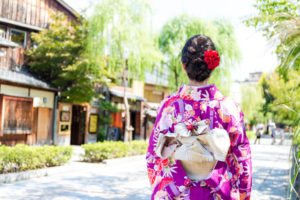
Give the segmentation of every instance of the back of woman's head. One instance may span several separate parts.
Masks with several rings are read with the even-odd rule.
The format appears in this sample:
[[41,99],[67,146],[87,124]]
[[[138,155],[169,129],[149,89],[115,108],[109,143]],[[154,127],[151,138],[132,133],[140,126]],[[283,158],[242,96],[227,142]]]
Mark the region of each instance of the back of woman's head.
[[202,35],[199,34],[192,37],[188,40],[182,50],[181,60],[184,65],[185,65],[185,69],[189,78],[189,79],[201,82],[207,79],[210,75],[213,70],[208,68],[208,64],[205,61],[204,56],[205,52],[211,50],[215,51],[216,49],[212,41],[209,37]]

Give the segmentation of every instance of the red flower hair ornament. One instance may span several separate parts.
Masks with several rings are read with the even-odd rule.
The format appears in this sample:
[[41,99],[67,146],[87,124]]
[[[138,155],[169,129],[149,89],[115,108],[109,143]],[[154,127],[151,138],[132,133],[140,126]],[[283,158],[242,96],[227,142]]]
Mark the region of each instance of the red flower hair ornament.
[[207,65],[209,70],[210,69],[213,70],[218,66],[220,62],[220,58],[218,52],[213,50],[209,50],[204,53],[204,61]]

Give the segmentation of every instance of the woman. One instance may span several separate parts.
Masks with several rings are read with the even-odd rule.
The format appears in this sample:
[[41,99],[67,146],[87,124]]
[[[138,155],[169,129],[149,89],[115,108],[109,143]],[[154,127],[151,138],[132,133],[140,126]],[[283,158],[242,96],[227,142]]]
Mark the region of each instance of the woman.
[[256,144],[257,140],[259,145],[260,143],[260,139],[263,134],[264,130],[264,125],[262,124],[258,124],[256,127],[256,138],[254,144]]
[[[146,157],[147,161],[148,175],[153,192],[151,199],[160,200],[184,199],[199,200],[205,200],[220,199],[229,200],[238,199],[242,200],[246,199],[250,199],[250,195],[252,183],[252,176],[251,153],[248,139],[246,135],[243,120],[243,114],[238,105],[221,93],[214,84],[208,84],[209,77],[213,71],[219,64],[220,59],[213,43],[210,38],[202,35],[195,35],[187,41],[183,49],[181,58],[182,66],[188,77],[189,81],[188,85],[184,85],[175,93],[163,100],[158,111],[156,121],[149,143],[148,151]],[[190,166],[181,160],[175,159],[184,157],[183,154],[178,155],[178,151],[182,152],[182,147],[188,148],[185,150],[190,152],[191,146],[183,144],[182,133],[188,134],[187,139],[194,137],[197,144],[202,153],[205,151],[204,157],[209,159],[199,162],[197,166],[194,158],[204,156],[199,154],[193,158]],[[214,130],[220,131],[223,130],[230,139],[227,148],[225,143],[219,142],[217,137],[215,137],[216,148],[211,148],[205,145],[203,141],[196,139],[202,136],[210,136],[217,135]],[[217,157],[214,151],[219,147],[227,150],[222,160],[222,155]],[[198,136],[192,136],[195,131],[200,129]],[[201,128],[201,126],[207,126],[207,128]],[[185,127],[180,129],[179,125]],[[203,165],[203,169],[198,167]],[[199,150],[193,150],[199,153]],[[198,177],[195,173],[199,173]]]
[[263,132],[262,128],[260,128],[256,130],[256,138],[254,142],[255,145],[258,140],[258,144],[260,144],[260,141],[262,130]]

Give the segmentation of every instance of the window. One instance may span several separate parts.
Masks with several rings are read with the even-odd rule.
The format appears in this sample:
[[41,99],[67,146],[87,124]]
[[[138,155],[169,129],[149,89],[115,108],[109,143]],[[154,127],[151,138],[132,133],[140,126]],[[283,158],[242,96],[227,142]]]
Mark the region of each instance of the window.
[[71,121],[70,120],[70,112],[68,111],[61,111],[60,114],[60,121],[67,122]]
[[6,38],[6,28],[2,26],[0,26],[0,38]]
[[21,46],[26,47],[26,44],[27,40],[26,39],[27,35],[25,31],[18,30],[14,29],[11,29],[11,41],[16,43],[20,45]]
[[30,98],[13,97],[9,96],[2,96],[2,124],[1,131],[2,129],[2,134],[31,134],[32,132],[33,114],[33,100]]
[[89,132],[91,133],[95,133],[97,132],[98,122],[98,115],[92,114],[94,115],[90,115],[89,124]]

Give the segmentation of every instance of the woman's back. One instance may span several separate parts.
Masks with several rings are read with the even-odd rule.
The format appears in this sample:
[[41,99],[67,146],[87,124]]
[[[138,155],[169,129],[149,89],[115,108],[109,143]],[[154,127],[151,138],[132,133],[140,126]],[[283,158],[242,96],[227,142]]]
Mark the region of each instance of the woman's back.
[[[243,122],[243,115],[240,109],[233,101],[226,97],[212,84],[204,87],[197,87],[184,85],[175,93],[164,100],[161,105],[157,118],[157,122],[150,140],[149,150],[147,156],[148,169],[150,181],[157,197],[164,194],[170,195],[170,191],[162,192],[165,190],[171,190],[174,195],[186,195],[184,191],[189,191],[190,199],[200,199],[194,195],[204,188],[208,188],[215,191],[215,198],[219,195],[221,199],[235,199],[234,196],[238,196],[238,190],[233,189],[232,185],[238,187],[243,186],[246,193],[243,195],[247,196],[247,190],[251,185],[251,178],[250,154],[249,143],[244,131]],[[209,120],[210,129],[221,128],[227,130],[230,136],[231,146],[224,162],[218,161],[214,167],[214,169],[207,178],[202,181],[194,182],[188,178],[186,171],[180,162],[172,159],[173,158],[162,159],[156,156],[154,151],[155,147],[155,143],[158,139],[160,134],[167,134],[174,133],[174,126],[179,123],[186,120],[195,121],[205,120]],[[206,199],[213,199],[213,196],[208,189]],[[192,188],[191,190],[187,190],[187,188]]]
[[[249,142],[245,132],[243,120],[243,114],[239,107],[233,101],[221,94],[214,84],[207,85],[211,73],[219,64],[220,59],[212,41],[207,36],[197,35],[189,39],[182,50],[182,65],[189,79],[189,85],[183,85],[178,91],[162,101],[160,108],[158,110],[156,121],[149,143],[148,151],[146,155],[149,180],[153,190],[151,200],[174,199],[184,199],[199,200],[222,199],[226,200],[237,199],[243,200],[250,199],[250,195],[252,183],[252,177],[251,154]],[[174,155],[180,146],[180,141],[168,143],[169,138],[177,138],[175,129],[176,125],[185,123],[188,130],[192,130],[197,122],[202,120],[206,120],[212,132],[217,129],[222,129],[230,139],[230,145],[228,150],[223,155],[213,156],[214,165],[205,165],[205,161],[197,160],[204,165],[186,166],[182,166],[187,164],[174,157]],[[192,173],[206,174],[206,177],[195,180],[190,179],[191,176],[188,169],[199,168]],[[162,148],[168,149],[168,156],[162,155]],[[222,147],[226,144],[217,140],[216,144]],[[215,149],[205,149],[212,153]]]

